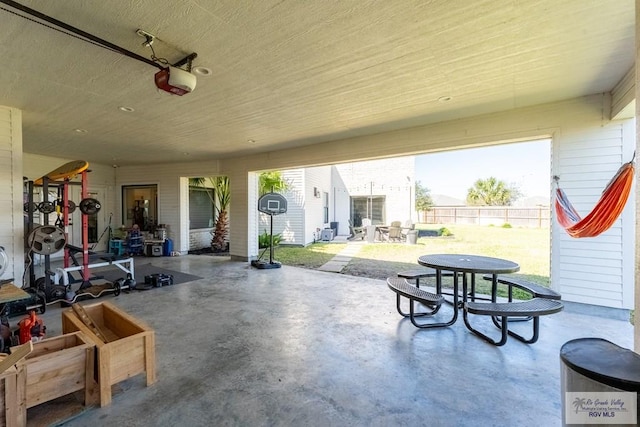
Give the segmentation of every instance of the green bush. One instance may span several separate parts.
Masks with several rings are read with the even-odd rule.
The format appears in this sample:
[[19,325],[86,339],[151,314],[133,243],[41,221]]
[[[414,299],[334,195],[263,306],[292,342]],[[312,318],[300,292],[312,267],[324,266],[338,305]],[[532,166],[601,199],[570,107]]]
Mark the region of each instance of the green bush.
[[[271,235],[266,232],[268,231],[264,230],[264,233],[259,235],[258,238],[259,248],[261,249],[270,247],[271,241]],[[279,245],[279,244],[281,240],[281,234],[275,234],[277,235],[273,235],[273,243],[274,247]]]
[[453,234],[448,228],[444,227],[443,227],[438,230],[439,237],[440,236],[452,236]]
[[512,228],[511,224],[507,223],[504,223],[502,226],[502,228]]

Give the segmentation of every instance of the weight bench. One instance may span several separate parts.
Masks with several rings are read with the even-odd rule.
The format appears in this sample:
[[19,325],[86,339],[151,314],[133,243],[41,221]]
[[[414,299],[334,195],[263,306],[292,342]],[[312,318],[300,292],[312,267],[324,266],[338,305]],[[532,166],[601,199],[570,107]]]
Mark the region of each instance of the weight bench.
[[[89,269],[103,267],[113,265],[122,270],[125,274],[131,274],[131,277],[135,277],[134,272],[134,261],[132,257],[118,257],[110,253],[106,253],[89,251],[90,264],[88,266]],[[69,250],[69,255],[72,260],[73,266],[64,268],[56,268],[54,275],[54,284],[61,284],[65,286],[69,286],[69,273],[76,271],[80,271],[84,269],[84,265],[75,258],[76,255],[83,252],[82,248],[67,244],[66,246]],[[92,260],[99,262],[91,262]],[[88,278],[83,280],[90,280]]]
[[[464,304],[463,320],[468,329],[488,342],[497,346],[501,346],[505,344],[509,335],[525,343],[530,344],[535,343],[539,337],[539,316],[557,313],[563,309],[563,304],[557,300],[542,298],[534,298],[530,300],[514,302],[481,302],[469,301]],[[468,317],[469,313],[477,315],[486,315],[494,317],[500,317],[500,322],[493,321],[501,331],[501,338],[499,342],[495,340],[471,326]],[[529,317],[533,318],[533,330],[532,337],[528,339],[508,329],[508,319],[510,316],[521,317]]]
[[[99,260],[106,261],[114,261],[118,258],[115,254],[108,252],[96,252],[88,249],[89,260],[90,262]],[[83,255],[83,248],[75,246],[70,244],[66,244],[65,247],[68,251],[69,256],[74,266],[80,266],[83,264],[76,257],[78,254]]]
[[[441,307],[444,300],[443,296],[422,290],[408,282],[405,278],[389,277],[387,280],[388,287],[396,293],[396,307],[399,314],[410,319],[413,325],[421,329],[430,328],[443,327],[452,325],[457,320],[457,309],[454,308],[452,319],[447,322],[432,322],[418,323],[415,317],[420,317],[431,316],[437,313]],[[414,307],[414,301],[423,304],[432,310],[430,312],[422,313],[416,313]],[[409,299],[409,303],[410,309],[409,313],[403,312],[400,305],[400,300],[401,296]]]

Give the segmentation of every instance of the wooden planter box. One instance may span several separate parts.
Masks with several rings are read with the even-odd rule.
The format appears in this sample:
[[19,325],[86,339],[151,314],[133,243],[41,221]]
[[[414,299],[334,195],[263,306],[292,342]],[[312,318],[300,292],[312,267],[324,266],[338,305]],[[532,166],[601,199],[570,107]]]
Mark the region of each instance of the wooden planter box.
[[153,384],[156,380],[155,365],[155,332],[139,320],[124,312],[109,302],[103,302],[95,304],[83,306],[86,312],[102,334],[106,337],[106,342],[99,338],[94,331],[83,322],[72,309],[62,311],[62,325],[63,333],[82,332],[95,344],[97,353],[97,365],[100,401],[100,406],[105,406],[111,404],[111,386],[136,375],[146,373],[146,386]]
[[80,390],[85,390],[84,405],[91,404],[94,393],[94,375],[95,346],[84,334],[77,332],[46,339],[33,344],[33,351],[17,364],[19,379],[17,380],[23,384],[23,393],[27,409],[31,407]]
[[17,369],[13,366],[0,374],[0,425],[9,427],[26,426],[26,409],[24,400],[18,397],[19,391],[19,387],[17,381]]

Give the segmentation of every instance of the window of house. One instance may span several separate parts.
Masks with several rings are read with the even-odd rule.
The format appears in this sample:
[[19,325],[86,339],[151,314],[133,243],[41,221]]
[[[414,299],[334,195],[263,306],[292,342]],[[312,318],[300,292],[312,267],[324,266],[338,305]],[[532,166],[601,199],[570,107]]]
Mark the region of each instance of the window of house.
[[214,194],[213,189],[209,188],[195,187],[191,186],[189,189],[189,228],[193,229],[212,228],[214,219],[214,208],[213,199]]
[[328,192],[324,192],[323,195],[323,206],[324,224],[329,223],[329,196]]
[[362,219],[369,218],[372,220],[371,224],[385,224],[386,221],[385,216],[385,203],[386,201],[385,196],[355,196],[351,198],[351,220],[355,227],[362,226]]

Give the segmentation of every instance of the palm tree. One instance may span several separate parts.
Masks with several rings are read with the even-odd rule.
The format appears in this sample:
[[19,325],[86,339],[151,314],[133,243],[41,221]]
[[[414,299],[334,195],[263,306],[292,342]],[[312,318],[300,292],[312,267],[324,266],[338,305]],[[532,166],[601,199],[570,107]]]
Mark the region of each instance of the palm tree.
[[228,215],[228,209],[230,202],[230,197],[229,178],[225,176],[216,176],[218,177],[198,178],[189,178],[190,185],[204,187],[207,180],[214,191],[214,198],[210,198],[214,206],[215,218],[215,225],[212,234],[211,246],[214,251],[221,252],[227,250],[227,246],[229,230]]
[[521,196],[519,189],[514,186],[508,186],[505,182],[494,177],[484,179],[478,179],[474,184],[474,186],[468,189],[467,200],[467,204],[472,205],[507,206],[510,205]]
[[230,202],[230,197],[229,178],[225,176],[214,177],[212,181],[214,186],[217,202],[215,206],[217,211],[216,221],[211,244],[213,249],[219,251],[227,251],[228,242],[229,227],[228,218],[228,209]]

